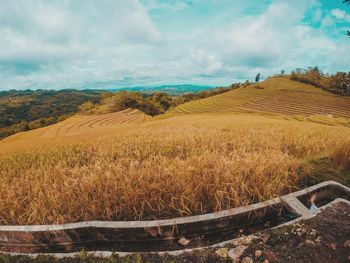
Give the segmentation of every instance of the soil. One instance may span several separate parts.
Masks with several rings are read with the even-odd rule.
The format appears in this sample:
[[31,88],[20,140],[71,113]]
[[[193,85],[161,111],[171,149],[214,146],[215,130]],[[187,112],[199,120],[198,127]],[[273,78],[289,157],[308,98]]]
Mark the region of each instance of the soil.
[[262,250],[262,256],[254,262],[262,262],[266,259],[271,263],[278,262],[299,263],[341,263],[350,262],[350,205],[345,203],[339,203],[331,207],[327,208],[317,216],[309,220],[300,223],[266,232],[269,237],[268,241],[255,243],[250,245],[244,254],[253,258],[256,250]]

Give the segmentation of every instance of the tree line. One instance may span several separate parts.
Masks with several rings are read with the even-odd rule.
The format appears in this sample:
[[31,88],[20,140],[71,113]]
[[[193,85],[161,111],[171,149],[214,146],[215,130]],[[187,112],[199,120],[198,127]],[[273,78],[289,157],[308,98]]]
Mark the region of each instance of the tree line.
[[339,95],[350,96],[350,72],[346,73],[347,72],[338,72],[334,74],[324,74],[316,65],[315,67],[311,67],[305,70],[299,69],[292,71],[291,75],[291,79],[297,81],[312,85],[329,91],[335,93]]

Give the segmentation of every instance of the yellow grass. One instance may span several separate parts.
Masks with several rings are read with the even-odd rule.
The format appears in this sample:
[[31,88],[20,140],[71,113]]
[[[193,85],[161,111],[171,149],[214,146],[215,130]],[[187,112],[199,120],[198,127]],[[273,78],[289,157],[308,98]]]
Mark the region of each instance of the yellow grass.
[[350,97],[341,97],[322,90],[313,86],[293,81],[286,77],[278,77],[269,79],[259,84],[240,88],[227,93],[183,104],[171,110],[166,114],[169,116],[183,114],[216,113],[235,113],[239,112],[258,113],[266,113],[284,115],[298,116],[295,120],[307,121],[333,125],[339,125],[350,126]]
[[[294,190],[306,175],[300,169],[301,164],[307,160],[324,156],[336,155],[335,149],[341,149],[344,144],[349,145],[350,131],[344,127],[334,127],[311,123],[258,116],[251,114],[204,114],[179,116],[112,130],[89,137],[75,136],[66,144],[66,137],[62,137],[46,145],[50,138],[41,137],[29,139],[13,139],[0,143],[0,152],[7,153],[5,149],[17,144],[25,144],[33,149],[3,156],[0,160],[0,224],[35,224],[72,222],[88,220],[134,220],[175,217],[206,213],[239,206],[275,197]],[[46,128],[38,132],[32,131],[32,138],[44,133],[51,128]],[[346,153],[339,152],[337,157],[340,163]],[[46,149],[36,149],[33,145],[45,144]]]
[[0,224],[36,224],[74,222],[88,220],[135,220],[176,217],[207,213],[249,204],[285,194],[299,187],[302,180],[309,175],[301,168],[310,161],[326,157],[340,167],[350,168],[350,139],[349,98],[338,97],[309,85],[291,81],[286,78],[275,78],[252,86],[181,105],[162,116],[151,118],[136,110],[129,110],[97,116],[76,116],[54,125],[15,135],[0,141]]

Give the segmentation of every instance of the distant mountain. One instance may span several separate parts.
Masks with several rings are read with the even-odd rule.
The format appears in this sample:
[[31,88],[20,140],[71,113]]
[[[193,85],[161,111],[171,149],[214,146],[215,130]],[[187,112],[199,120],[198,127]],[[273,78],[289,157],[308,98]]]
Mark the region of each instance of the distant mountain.
[[196,85],[185,84],[181,84],[179,85],[170,85],[152,86],[140,87],[142,86],[136,87],[130,87],[111,89],[107,89],[107,91],[115,92],[123,90],[139,92],[148,93],[160,92],[164,92],[175,95],[183,94],[188,93],[193,93],[214,88],[216,87],[212,86]]

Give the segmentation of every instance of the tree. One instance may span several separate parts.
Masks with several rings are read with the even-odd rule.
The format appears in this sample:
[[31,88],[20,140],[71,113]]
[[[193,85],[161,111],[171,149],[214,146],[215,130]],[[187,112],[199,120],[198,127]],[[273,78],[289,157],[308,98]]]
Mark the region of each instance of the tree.
[[281,70],[281,75],[284,76],[285,70]]
[[157,104],[161,107],[161,111],[164,112],[169,109],[172,105],[173,103],[172,99],[169,95],[165,93],[157,92],[158,93],[154,93],[151,98],[151,101]]
[[259,73],[256,75],[255,82],[259,82],[260,78],[260,73]]
[[291,74],[291,80],[297,81],[298,80],[298,76],[296,72],[294,71],[292,71]]
[[82,112],[83,112],[87,113],[92,111],[94,107],[94,105],[91,101],[87,101],[89,102],[86,102],[79,106],[79,110]]
[[[350,0],[343,0],[343,4],[344,3],[349,5],[350,4]],[[350,38],[350,30],[347,30],[347,34],[346,32],[347,36],[349,36]]]

